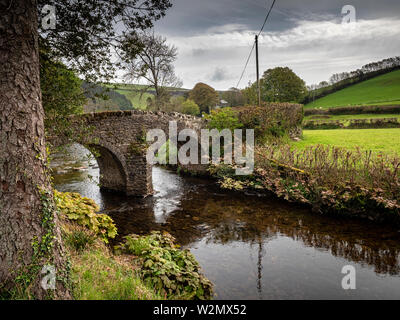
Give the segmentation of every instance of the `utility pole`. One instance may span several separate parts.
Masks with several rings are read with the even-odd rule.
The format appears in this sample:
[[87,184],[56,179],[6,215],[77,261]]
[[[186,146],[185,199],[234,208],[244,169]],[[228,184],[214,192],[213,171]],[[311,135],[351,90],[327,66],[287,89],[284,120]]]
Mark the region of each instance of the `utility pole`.
[[256,56],[256,66],[257,82],[258,100],[258,106],[261,106],[261,97],[260,90],[259,73],[259,65],[258,48],[258,35],[256,35],[255,38]]

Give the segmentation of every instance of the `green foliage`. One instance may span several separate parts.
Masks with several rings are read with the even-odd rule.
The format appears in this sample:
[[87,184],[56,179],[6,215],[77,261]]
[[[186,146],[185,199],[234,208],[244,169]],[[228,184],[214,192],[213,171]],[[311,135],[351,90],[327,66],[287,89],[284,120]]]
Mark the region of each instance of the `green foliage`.
[[227,107],[217,110],[212,110],[209,115],[205,114],[205,117],[208,121],[208,127],[211,129],[216,129],[220,131],[224,129],[230,129],[233,133],[233,130],[238,129],[243,127],[243,124],[239,120],[238,116],[236,112],[234,112],[232,108]]
[[261,107],[253,106],[234,108],[235,111],[238,115],[239,120],[242,124],[244,128],[255,130],[255,137],[257,141],[266,143],[271,140],[281,139],[289,135],[291,131],[301,127],[303,116],[303,112],[302,105],[286,103],[271,103]]
[[55,190],[54,193],[56,204],[62,215],[69,220],[74,221],[79,225],[84,226],[96,234],[100,236],[105,243],[108,243],[110,238],[114,238],[117,234],[117,229],[111,217],[105,214],[98,214],[99,208],[95,202],[91,199],[83,197],[77,193],[62,193]]
[[[229,107],[243,106],[245,102],[245,98],[243,92],[236,88],[231,87],[228,91],[226,91],[222,92],[221,97],[222,95],[222,99],[227,101]],[[256,103],[256,101],[253,102]]]
[[256,83],[253,84],[249,83],[247,87],[241,91],[243,96],[244,102],[243,104],[246,105],[254,105],[252,106],[258,105],[258,95],[257,90]]
[[295,74],[290,68],[286,67],[278,67],[273,69],[269,69],[265,71],[263,76],[260,81],[261,93],[261,100],[268,102],[301,102],[307,93],[307,89],[304,81]]
[[[94,82],[99,79],[109,80],[114,77],[116,71],[121,64],[115,61],[115,53],[120,57],[123,53],[121,46],[121,36],[151,28],[154,22],[163,17],[167,9],[172,6],[169,0],[147,1],[116,0],[110,1],[56,1],[38,0],[38,11],[39,15],[44,5],[54,5],[57,16],[57,25],[55,29],[39,30],[41,37],[46,39],[51,45],[52,50],[58,58],[67,61],[69,65],[90,82]],[[131,47],[135,47],[136,52],[140,51],[140,43],[132,43]],[[119,21],[117,29],[115,21]]]
[[66,244],[78,251],[83,251],[88,245],[92,245],[94,242],[94,236],[91,235],[81,230],[76,230],[66,235],[65,240]]
[[324,121],[318,120],[309,120],[303,122],[303,128],[308,129],[334,129],[339,128],[356,129],[389,128],[400,128],[400,117],[395,117],[393,118],[385,118],[369,119],[367,118],[363,119],[333,120],[328,120]]
[[82,81],[77,76],[73,70],[69,69],[61,62],[52,57],[50,50],[42,45],[40,52],[40,74],[42,97],[42,102],[45,113],[45,124],[46,128],[56,129],[57,132],[64,133],[70,131],[70,126],[68,120],[68,116],[74,114],[81,114],[83,111],[83,106],[86,101],[81,85]]
[[189,95],[189,99],[193,100],[199,107],[201,112],[209,113],[211,109],[217,105],[218,104],[219,96],[217,92],[211,87],[206,84],[202,83],[197,83],[194,88],[190,91]]
[[200,110],[199,106],[192,100],[188,99],[182,103],[181,107],[182,107],[181,111],[182,113],[196,116],[200,114]]
[[140,271],[144,281],[148,285],[153,287],[162,292],[164,291],[168,298],[181,299],[211,299],[213,294],[211,282],[201,274],[199,265],[189,250],[181,250],[174,243],[175,239],[168,233],[153,232],[146,236],[130,235],[125,237],[125,241],[116,247],[116,252],[135,254],[141,261]]
[[[261,102],[289,102],[298,103],[302,101],[307,93],[307,89],[304,81],[300,78],[288,67],[279,67],[272,69],[268,69],[260,80]],[[258,98],[257,81],[252,84],[250,82],[249,86],[242,91],[246,105],[258,105]]]
[[176,96],[172,96],[169,101],[164,107],[164,111],[169,112],[182,112],[182,105],[185,101],[185,97],[180,95]]
[[72,261],[71,277],[73,284],[73,295],[76,300],[162,300],[161,296],[157,294],[155,290],[145,285],[131,263],[122,257],[112,255],[104,243],[95,243],[94,245],[86,246],[84,250],[72,252],[71,262]]

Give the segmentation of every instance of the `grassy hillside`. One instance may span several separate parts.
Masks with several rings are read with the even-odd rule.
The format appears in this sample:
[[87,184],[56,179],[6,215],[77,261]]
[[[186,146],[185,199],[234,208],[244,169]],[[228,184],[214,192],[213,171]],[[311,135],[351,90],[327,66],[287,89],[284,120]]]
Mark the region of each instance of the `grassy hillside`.
[[356,105],[381,105],[400,104],[400,69],[374,78],[349,87],[328,95],[313,102],[306,105],[305,108],[317,108],[321,107],[323,108]]
[[[136,84],[120,84],[116,84],[106,85],[111,88],[112,88],[119,93],[124,95],[130,100],[132,104],[135,109],[146,109],[147,105],[147,99],[148,97],[152,98],[153,96],[152,91],[155,89],[150,88],[148,92],[141,94],[140,90],[144,89],[145,87],[144,85]],[[181,95],[190,90],[181,88],[168,88],[172,95],[177,95],[177,94]]]

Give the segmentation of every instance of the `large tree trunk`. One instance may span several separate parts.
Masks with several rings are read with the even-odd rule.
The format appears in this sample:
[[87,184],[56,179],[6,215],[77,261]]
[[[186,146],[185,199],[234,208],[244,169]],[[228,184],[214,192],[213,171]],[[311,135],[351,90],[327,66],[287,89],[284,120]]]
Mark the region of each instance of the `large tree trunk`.
[[37,7],[36,0],[0,0],[0,173],[0,286],[2,291],[27,294],[25,297],[41,299],[46,298],[71,298],[64,281],[57,280],[55,290],[44,290],[41,285],[43,265],[51,265],[55,267],[57,278],[66,278],[60,233],[57,216],[54,209],[50,182],[46,172],[46,154],[43,119],[44,113],[41,103],[41,97],[39,73]]

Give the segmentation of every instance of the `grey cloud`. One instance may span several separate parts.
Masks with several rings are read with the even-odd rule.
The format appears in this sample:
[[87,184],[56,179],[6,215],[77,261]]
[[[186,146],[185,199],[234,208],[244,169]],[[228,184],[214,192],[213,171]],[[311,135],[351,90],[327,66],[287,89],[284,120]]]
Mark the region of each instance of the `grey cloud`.
[[[278,0],[260,39],[260,72],[278,66],[289,66],[309,84],[328,79],[332,73],[347,71],[361,67],[363,64],[400,54],[400,44],[397,40],[400,35],[400,0],[295,0]],[[185,87],[191,87],[198,82],[206,82],[218,89],[225,89],[236,85],[253,42],[254,36],[264,21],[265,15],[272,0],[172,0],[174,6],[167,12],[166,17],[156,23],[154,31],[167,37],[168,41],[178,47],[179,55],[175,64],[178,75],[183,79]],[[362,28],[359,36],[349,37],[335,27],[328,33],[327,21],[340,25],[342,7],[348,4],[355,6],[358,20]],[[249,80],[254,81],[255,60],[253,55],[239,87],[244,87]]]
[[194,48],[192,51],[192,55],[195,57],[204,56],[206,54],[207,50],[199,48]]
[[216,67],[214,71],[210,78],[211,81],[220,82],[220,81],[229,80],[231,77],[225,69],[220,67]]
[[[247,30],[259,30],[262,24],[272,0],[172,0],[173,7],[168,10],[165,17],[156,23],[156,31],[164,33],[168,35],[193,35],[206,32],[207,29],[214,28],[223,27],[227,25],[241,25],[245,26]],[[356,7],[358,19],[376,19],[384,17],[397,17],[400,11],[400,1],[396,0],[382,0],[378,1],[374,0],[314,0],[277,0],[269,21],[265,29],[268,31],[279,31],[291,29],[295,24],[296,20],[309,20],[327,16],[341,18],[341,8],[345,5],[350,4]]]

